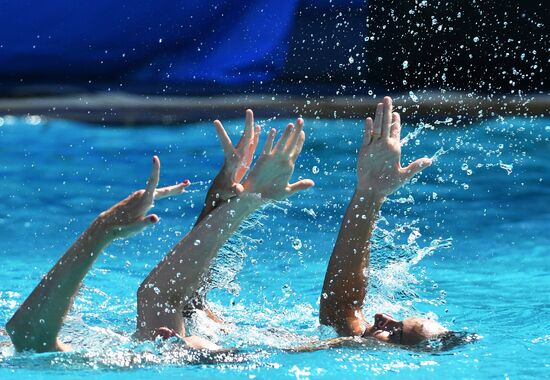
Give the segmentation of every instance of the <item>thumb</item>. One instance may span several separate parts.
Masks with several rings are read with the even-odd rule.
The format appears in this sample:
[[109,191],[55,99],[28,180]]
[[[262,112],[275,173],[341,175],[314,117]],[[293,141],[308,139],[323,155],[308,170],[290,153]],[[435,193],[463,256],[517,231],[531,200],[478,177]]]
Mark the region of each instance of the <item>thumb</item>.
[[429,158],[426,157],[418,159],[410,164],[405,168],[402,169],[402,173],[405,179],[409,179],[419,172],[428,167],[432,164],[432,160]]
[[234,183],[231,189],[231,190],[234,194],[238,196],[239,195],[244,192],[244,188],[242,184],[238,183]]
[[305,190],[314,186],[314,182],[312,180],[308,179],[304,179],[296,182],[287,186],[288,197],[299,191],[304,190]]

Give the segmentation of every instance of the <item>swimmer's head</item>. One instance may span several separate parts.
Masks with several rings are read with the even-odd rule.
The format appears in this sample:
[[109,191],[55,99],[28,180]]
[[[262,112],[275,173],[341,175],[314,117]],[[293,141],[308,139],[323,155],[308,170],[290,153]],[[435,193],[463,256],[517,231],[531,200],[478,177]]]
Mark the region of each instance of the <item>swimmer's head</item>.
[[381,341],[395,344],[399,344],[411,346],[426,340],[436,338],[449,331],[435,321],[430,319],[416,317],[408,318],[401,321],[397,321],[390,316],[385,314],[376,314],[374,317],[374,324],[365,331],[365,336],[371,336]]

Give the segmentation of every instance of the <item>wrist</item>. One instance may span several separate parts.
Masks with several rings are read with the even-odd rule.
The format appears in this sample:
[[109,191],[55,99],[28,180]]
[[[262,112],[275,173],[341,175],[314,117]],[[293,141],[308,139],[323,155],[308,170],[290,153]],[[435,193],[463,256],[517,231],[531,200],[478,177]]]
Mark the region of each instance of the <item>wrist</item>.
[[377,189],[372,183],[376,183],[376,180],[370,181],[366,179],[359,176],[356,187],[355,191],[355,195],[377,202],[383,203],[383,202],[388,194]]
[[235,207],[246,209],[244,210],[249,210],[253,211],[259,208],[267,202],[266,200],[261,197],[261,194],[255,193],[244,192],[239,195],[227,201],[237,206]]
[[208,189],[207,200],[216,202],[224,200],[233,195],[232,189],[234,184],[234,171],[227,166],[225,163],[219,173],[215,177],[209,190]]
[[86,231],[91,238],[100,240],[105,241],[110,241],[114,240],[114,226],[110,221],[108,216],[106,212],[103,212],[92,222]]
[[385,200],[385,195],[377,192],[371,189],[365,189],[358,186],[356,189],[352,198],[352,202],[356,204],[363,204],[370,207],[380,208]]
[[219,188],[226,189],[231,188],[232,184],[233,186],[235,169],[230,167],[228,163],[225,161],[222,167],[217,175],[214,180],[214,185]]

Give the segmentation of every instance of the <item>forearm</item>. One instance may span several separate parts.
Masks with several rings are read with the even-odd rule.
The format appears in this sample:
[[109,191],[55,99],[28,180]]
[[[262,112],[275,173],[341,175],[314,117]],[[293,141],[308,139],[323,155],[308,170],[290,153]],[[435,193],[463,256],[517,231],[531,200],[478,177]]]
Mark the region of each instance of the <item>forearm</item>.
[[63,320],[71,305],[74,296],[78,290],[83,279],[104,248],[109,245],[112,240],[109,235],[108,230],[101,218],[97,218],[67,251],[48,273],[44,277],[5,326],[17,350],[25,350],[32,349],[38,351],[49,351],[57,349],[57,335],[61,327]]
[[320,317],[321,323],[341,327],[345,320],[353,319],[360,313],[366,293],[368,278],[365,272],[368,268],[370,256],[370,241],[376,220],[384,198],[364,191],[356,190],[346,211],[333,252],[330,259],[324,282],[320,304]]
[[214,179],[208,191],[205,199],[203,208],[196,221],[195,225],[197,225],[210,213],[218,206],[222,203],[224,199],[230,194],[233,183],[230,173],[225,164],[220,171]]
[[[228,166],[226,161],[219,172],[214,179],[206,195],[203,207],[195,223],[195,227],[216,208],[236,194],[232,192],[234,177],[233,171]],[[217,317],[213,316],[206,306],[204,298],[205,294],[201,291],[200,291],[193,295],[193,300],[189,300],[187,303],[188,312],[183,313],[189,315],[189,313],[197,309],[204,310],[211,314],[212,319],[217,320]]]
[[307,352],[312,352],[329,349],[347,347],[361,346],[365,343],[362,339],[355,337],[339,337],[325,340],[321,340],[300,346],[292,347],[284,350],[290,352],[298,353]]
[[193,297],[200,286],[201,282],[217,252],[243,221],[262,204],[262,200],[256,195],[246,195],[231,199],[215,209],[198,224],[177,244],[172,249],[143,282],[138,291],[138,325],[139,335],[144,338],[151,338],[161,321],[170,328],[177,330],[179,324],[177,320],[185,303]]

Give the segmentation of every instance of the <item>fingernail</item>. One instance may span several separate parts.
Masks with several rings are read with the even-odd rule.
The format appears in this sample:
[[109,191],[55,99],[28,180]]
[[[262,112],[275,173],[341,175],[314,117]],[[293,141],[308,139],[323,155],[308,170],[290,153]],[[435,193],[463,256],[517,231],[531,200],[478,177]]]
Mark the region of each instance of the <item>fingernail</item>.
[[184,185],[188,185],[190,183],[189,179],[185,179],[182,183]]
[[149,218],[152,223],[157,223],[159,220],[159,218],[155,215],[151,215]]

